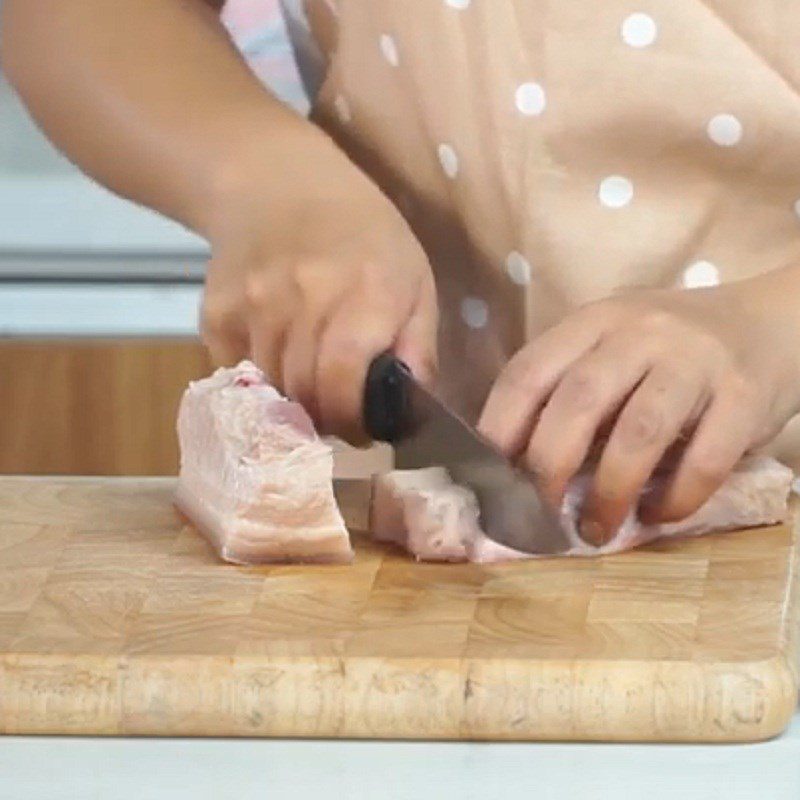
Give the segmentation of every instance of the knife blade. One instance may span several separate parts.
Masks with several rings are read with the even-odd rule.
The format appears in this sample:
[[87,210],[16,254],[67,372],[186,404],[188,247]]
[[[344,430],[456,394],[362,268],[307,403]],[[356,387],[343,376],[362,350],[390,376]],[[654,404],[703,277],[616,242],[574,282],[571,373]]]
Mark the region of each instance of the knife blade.
[[395,447],[396,467],[403,469],[418,469],[438,466],[446,468],[454,481],[473,490],[479,503],[481,528],[492,540],[515,550],[533,554],[548,555],[563,553],[571,549],[573,545],[557,516],[541,498],[531,476],[517,468],[475,430],[414,379],[407,365],[386,352],[375,359],[369,370],[365,387],[364,412],[366,430],[373,439],[390,443]]

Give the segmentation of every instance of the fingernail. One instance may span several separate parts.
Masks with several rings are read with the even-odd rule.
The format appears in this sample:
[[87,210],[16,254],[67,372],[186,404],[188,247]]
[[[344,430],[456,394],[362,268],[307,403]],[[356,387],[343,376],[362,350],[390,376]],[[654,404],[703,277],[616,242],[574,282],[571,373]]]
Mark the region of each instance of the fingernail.
[[588,544],[598,547],[602,546],[606,540],[606,533],[603,527],[597,521],[590,519],[581,520],[580,527],[580,537]]

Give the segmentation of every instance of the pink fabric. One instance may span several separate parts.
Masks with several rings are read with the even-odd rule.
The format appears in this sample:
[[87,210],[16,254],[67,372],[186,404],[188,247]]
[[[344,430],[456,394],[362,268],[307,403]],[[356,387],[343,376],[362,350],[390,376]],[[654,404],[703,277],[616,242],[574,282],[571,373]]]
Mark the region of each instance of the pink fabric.
[[282,11],[278,0],[228,0],[223,8],[222,20],[240,50],[257,76],[279,96],[297,106],[306,107],[306,99],[290,42],[284,23]]

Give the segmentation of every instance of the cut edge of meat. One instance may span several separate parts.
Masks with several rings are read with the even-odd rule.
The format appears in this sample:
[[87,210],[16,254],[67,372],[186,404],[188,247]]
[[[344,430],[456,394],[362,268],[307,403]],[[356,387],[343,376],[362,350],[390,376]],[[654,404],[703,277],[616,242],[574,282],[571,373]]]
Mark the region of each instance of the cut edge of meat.
[[241,362],[237,367],[217,369],[210,377],[191,383],[183,395],[178,416],[178,431],[181,450],[181,466],[174,504],[195,525],[225,561],[240,564],[283,563],[350,563],[354,556],[348,533],[333,491],[333,448],[317,436],[310,418],[299,404],[282,397],[251,362]]
[[328,536],[316,531],[314,537],[298,538],[296,531],[288,531],[266,543],[258,537],[258,526],[246,526],[237,521],[227,528],[229,539],[223,542],[225,521],[194,493],[179,484],[174,495],[174,504],[179,511],[210,543],[219,557],[228,562],[239,565],[250,565],[284,563],[331,564],[347,564],[353,561],[354,553],[350,545],[346,550],[342,546],[343,519],[340,527],[332,527]]
[[[376,539],[394,542],[404,547],[418,559],[438,561],[445,560],[490,563],[536,557],[510,549],[488,538],[480,528],[477,502],[472,492],[456,485],[444,469],[433,468],[425,470],[396,471],[373,478],[370,529]],[[571,483],[560,512],[561,520],[574,546],[564,556],[596,556],[617,553],[663,538],[687,538],[709,532],[774,525],[784,521],[789,512],[788,499],[794,478],[792,470],[769,456],[755,455],[744,458],[723,485],[702,508],[685,520],[672,524],[644,526],[631,513],[612,540],[603,547],[594,547],[582,541],[577,529],[583,503],[590,485],[590,475],[580,475]],[[449,549],[440,545],[442,541],[449,543]]]
[[409,551],[419,560],[462,562],[467,560],[467,542],[470,536],[479,535],[477,503],[473,494],[452,481],[445,468],[434,467],[424,470],[397,470],[373,478],[369,524],[371,533],[376,540],[395,543]]

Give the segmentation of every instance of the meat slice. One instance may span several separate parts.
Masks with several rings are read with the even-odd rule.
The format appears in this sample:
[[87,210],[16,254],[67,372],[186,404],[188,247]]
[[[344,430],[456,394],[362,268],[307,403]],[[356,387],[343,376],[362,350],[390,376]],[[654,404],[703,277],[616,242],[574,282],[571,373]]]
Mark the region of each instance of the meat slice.
[[478,507],[475,496],[471,491],[454,483],[444,468],[431,468],[422,470],[395,471],[373,479],[373,489],[370,513],[370,529],[377,540],[396,543],[415,555],[420,561],[467,561],[466,543],[484,537],[478,525]]
[[244,360],[236,368],[220,369],[208,378],[190,384],[181,401],[178,418],[178,434],[182,459],[175,503],[197,526],[226,561],[243,564],[274,562],[350,562],[353,556],[348,534],[334,497],[332,479],[333,461],[331,448],[318,438],[311,420],[301,406],[284,398],[268,384],[262,372],[253,364]]
[[[495,543],[480,530],[478,504],[473,493],[455,484],[444,469],[434,468],[425,470],[395,471],[374,479],[371,514],[371,530],[375,538],[394,542],[404,547],[420,560],[494,562],[531,557]],[[577,529],[581,508],[589,487],[590,475],[580,475],[570,485],[560,512],[561,520],[574,546],[566,555],[590,556],[627,550],[662,537],[695,536],[714,530],[736,529],[778,523],[788,515],[788,499],[794,473],[774,459],[764,456],[752,456],[743,460],[721,488],[693,515],[680,522],[661,525],[642,525],[632,513],[608,544],[599,548],[586,544],[580,537]],[[646,491],[658,488],[652,483]]]

